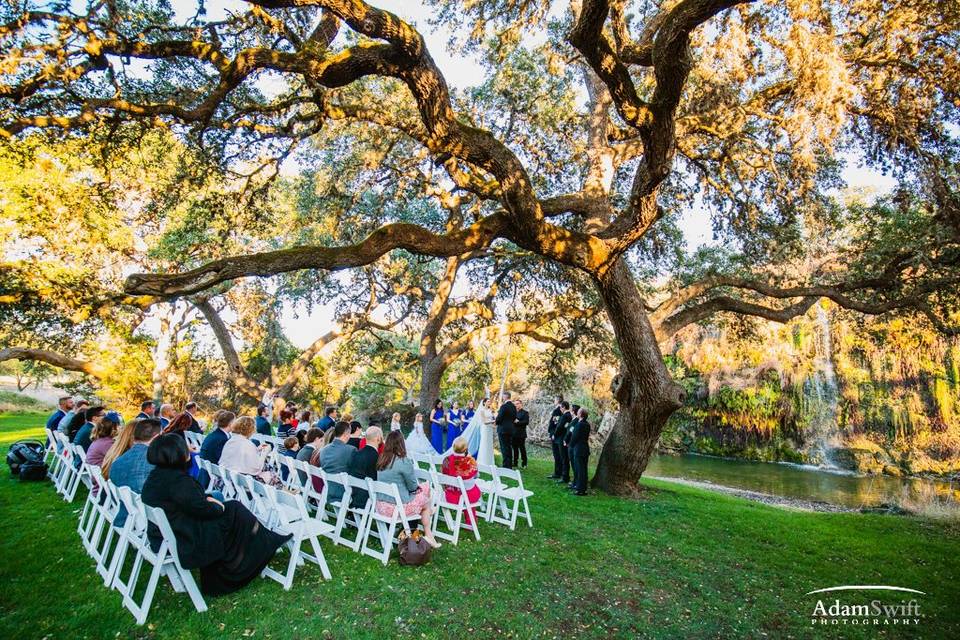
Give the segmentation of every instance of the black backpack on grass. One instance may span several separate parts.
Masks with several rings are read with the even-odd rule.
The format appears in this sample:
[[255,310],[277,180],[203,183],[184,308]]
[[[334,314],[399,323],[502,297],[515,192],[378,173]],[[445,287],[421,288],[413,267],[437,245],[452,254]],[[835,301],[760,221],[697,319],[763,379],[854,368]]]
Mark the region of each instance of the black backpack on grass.
[[[43,443],[32,440],[22,440],[12,444],[5,459],[12,475],[24,479],[30,479],[37,474],[36,467],[42,467],[43,475],[40,479],[46,475],[46,466],[44,462],[45,450]],[[28,478],[24,478],[22,473],[25,466],[28,470]]]

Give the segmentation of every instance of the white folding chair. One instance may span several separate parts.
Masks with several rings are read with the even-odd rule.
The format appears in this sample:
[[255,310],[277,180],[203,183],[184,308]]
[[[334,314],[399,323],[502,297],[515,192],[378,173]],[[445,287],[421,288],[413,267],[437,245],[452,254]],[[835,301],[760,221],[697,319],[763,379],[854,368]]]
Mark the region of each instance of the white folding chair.
[[[330,580],[331,575],[318,539],[318,535],[328,535],[331,525],[311,517],[307,511],[304,498],[275,488],[262,483],[254,483],[254,489],[262,503],[271,507],[268,528],[282,535],[293,535],[285,545],[290,554],[285,573],[280,573],[268,565],[261,575],[278,581],[286,591],[291,588],[297,565],[309,560],[319,566],[324,579]],[[302,549],[303,541],[309,541],[313,551],[312,555]]]
[[249,475],[228,469],[223,469],[224,475],[228,478],[235,488],[235,498],[256,516],[260,521],[265,522],[269,515],[266,507],[259,498],[255,486],[259,481]]
[[118,507],[113,500],[113,495],[105,488],[106,483],[98,466],[87,465],[93,486],[89,492],[78,522],[78,531],[84,548],[99,566],[101,550],[100,543],[105,531],[109,529]]
[[[138,496],[130,492],[123,492],[123,500],[129,511],[128,520],[134,516],[137,522],[143,524],[142,528],[133,528],[129,540],[130,547],[134,549],[135,554],[129,580],[125,582],[122,579],[122,567],[114,578],[114,584],[120,591],[123,597],[123,603],[135,617],[137,624],[143,624],[146,620],[161,575],[165,575],[176,592],[187,592],[198,612],[206,611],[207,607],[191,574],[180,565],[177,553],[176,539],[162,509],[149,507],[141,502]],[[162,537],[160,546],[156,553],[152,550],[146,531],[148,522],[157,527]],[[137,585],[145,562],[153,566],[148,578],[145,590],[141,598],[137,598]]]
[[183,434],[188,445],[192,445],[194,447],[198,449],[202,446],[202,444],[204,437],[203,435],[195,432],[189,431],[182,431]]
[[45,428],[46,437],[47,439],[44,456],[44,461],[47,465],[47,477],[51,479],[55,476],[55,465],[59,463],[60,458],[58,454],[60,450],[59,442],[54,433],[51,429]]
[[516,523],[519,515],[525,517],[529,526],[533,528],[532,519],[528,504],[528,498],[534,496],[533,492],[525,489],[520,473],[515,470],[495,466],[494,471],[497,488],[494,500],[494,506],[491,512],[490,521],[508,525],[511,530],[515,530]]
[[222,467],[209,461],[202,460],[201,465],[207,472],[210,478],[206,490],[219,490],[223,495],[225,500],[230,500],[235,498],[237,493],[237,489]]
[[[434,472],[432,481],[434,497],[434,510],[432,524],[433,533],[435,537],[447,540],[457,546],[461,527],[472,531],[476,540],[480,541],[480,534],[474,511],[482,505],[482,497],[474,503],[469,502],[464,482],[462,478]],[[447,489],[458,492],[458,498],[454,501],[449,500],[447,496]],[[446,527],[446,531],[439,526],[441,516]]]
[[[326,508],[327,488],[325,473],[318,467],[311,465],[306,461],[294,460],[294,466],[298,472],[298,477],[301,473],[303,477],[298,479],[302,490],[302,494],[306,499],[306,505],[309,512],[313,513],[316,519],[326,522],[330,516]],[[319,490],[315,485],[315,479],[320,486]],[[332,530],[329,537],[333,538]],[[330,519],[335,522],[335,517]]]
[[63,496],[65,495],[66,487],[71,484],[77,473],[77,469],[74,465],[75,453],[66,435],[59,432],[55,432],[55,436],[59,444],[58,462],[54,478],[54,485],[57,493]]
[[101,508],[104,517],[101,522],[103,527],[102,533],[94,532],[94,540],[95,550],[92,554],[96,560],[96,570],[103,580],[105,586],[110,587],[116,567],[113,561],[119,550],[120,544],[120,535],[123,528],[114,526],[121,504],[118,488],[111,481],[104,479],[100,485],[100,492],[105,494]]
[[[302,493],[303,486],[300,480],[295,458],[283,455],[276,456],[278,473],[285,488],[296,493]],[[283,478],[283,473],[286,469],[286,479]]]
[[[356,551],[362,542],[364,522],[361,521],[356,510],[351,507],[352,493],[355,484],[350,482],[350,476],[344,472],[331,474],[323,472],[323,476],[326,501],[325,507],[327,512],[323,518],[332,517],[334,529],[332,540],[337,544],[346,546]],[[335,500],[330,500],[330,488],[338,486],[343,488],[342,496]],[[356,536],[351,539],[347,533],[348,525],[356,530]]]
[[73,444],[67,446],[72,453],[70,464],[73,468],[73,473],[66,481],[63,487],[63,499],[68,502],[73,502],[80,485],[83,484],[89,488],[91,484],[88,464],[84,463],[85,452],[81,446]]
[[497,481],[493,465],[477,464],[478,472],[475,481],[481,492],[482,506],[481,508],[482,516],[485,520],[490,521],[492,516],[492,512],[496,502],[496,496],[499,485]]
[[[400,498],[397,486],[392,483],[388,483],[367,479],[369,497],[374,506],[370,514],[369,523],[365,530],[361,547],[361,553],[378,559],[385,565],[389,563],[389,558],[400,526],[408,535],[411,531],[408,520],[420,520],[420,513],[410,518],[405,515],[404,506]],[[377,500],[389,503],[392,507],[390,515],[384,515],[375,508]],[[378,543],[380,548],[370,544],[372,540]]]

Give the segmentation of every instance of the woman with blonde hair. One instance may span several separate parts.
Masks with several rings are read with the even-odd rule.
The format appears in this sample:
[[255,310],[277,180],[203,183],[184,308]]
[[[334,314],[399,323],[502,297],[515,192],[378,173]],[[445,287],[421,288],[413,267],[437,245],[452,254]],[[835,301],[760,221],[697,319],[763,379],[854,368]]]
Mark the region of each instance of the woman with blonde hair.
[[256,430],[255,420],[248,416],[241,416],[233,420],[230,427],[231,437],[224,445],[219,462],[219,466],[244,474],[255,476],[269,483],[272,479],[272,474],[264,471],[264,465],[269,449],[269,445],[264,444],[259,447],[250,440],[250,436],[254,434]]
[[133,446],[134,438],[134,433],[137,421],[132,420],[127,422],[125,426],[119,430],[119,432],[104,456],[101,465],[101,471],[104,478],[109,479],[110,468],[116,460]]
[[[481,490],[476,484],[478,469],[477,461],[468,453],[468,441],[465,437],[461,436],[454,439],[451,453],[442,461],[441,474],[462,478],[468,503],[473,504],[481,498]],[[455,503],[459,502],[460,492],[458,488],[448,487],[445,490],[445,497],[448,502]],[[476,515],[471,507],[470,519],[473,526],[477,524]]]

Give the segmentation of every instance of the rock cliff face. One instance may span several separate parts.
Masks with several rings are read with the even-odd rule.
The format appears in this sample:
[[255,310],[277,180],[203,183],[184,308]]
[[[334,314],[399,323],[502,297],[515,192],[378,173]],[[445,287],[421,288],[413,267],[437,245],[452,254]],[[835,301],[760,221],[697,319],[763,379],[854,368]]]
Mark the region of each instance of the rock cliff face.
[[815,307],[808,316],[786,325],[754,323],[749,328],[693,328],[677,336],[670,359],[674,375],[688,387],[688,405],[675,415],[660,441],[661,449],[689,451],[762,460],[802,462],[849,469],[864,473],[911,474],[954,474],[960,472],[960,343],[899,320],[886,322],[857,319],[833,308]]

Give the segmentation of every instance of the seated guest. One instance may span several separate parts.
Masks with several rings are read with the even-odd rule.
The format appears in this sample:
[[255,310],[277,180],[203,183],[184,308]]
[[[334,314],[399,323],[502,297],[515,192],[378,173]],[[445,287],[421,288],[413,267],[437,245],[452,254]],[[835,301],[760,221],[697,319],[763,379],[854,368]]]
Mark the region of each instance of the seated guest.
[[105,458],[106,454],[113,444],[117,435],[119,424],[112,418],[114,417],[109,415],[103,417],[99,423],[93,429],[91,435],[91,443],[87,451],[85,461],[89,464],[95,466],[101,466]]
[[[147,461],[147,454],[148,446],[161,431],[160,422],[154,419],[150,419],[128,423],[114,445],[128,439],[133,443],[129,449],[119,455],[111,462],[109,458],[113,450],[108,455],[102,467],[103,475],[119,487],[126,486],[136,493],[141,493],[144,484],[148,476],[153,469],[153,465]],[[128,514],[122,504],[114,522],[115,526],[122,527]]]
[[159,419],[162,428],[165,428],[176,415],[174,406],[170,404],[162,404],[159,411]]
[[262,403],[257,406],[256,427],[256,432],[261,435],[265,435],[272,436],[273,434],[271,425],[267,416],[268,412],[268,407]]
[[[223,448],[229,438],[230,426],[236,416],[232,411],[218,410],[213,417],[214,430],[203,439],[198,456],[203,459],[219,465]],[[208,486],[210,478],[206,471],[201,469],[197,477],[202,487]]]
[[[437,548],[441,546],[434,538],[430,527],[432,511],[430,497],[429,482],[418,483],[412,460],[406,456],[404,439],[399,432],[391,432],[386,439],[383,451],[378,458],[377,467],[377,479],[382,482],[391,483],[397,486],[400,499],[403,504],[404,516],[409,517],[419,514],[424,532],[424,538],[432,547]],[[377,499],[376,510],[387,518],[393,515],[395,506],[390,502]]]
[[[236,591],[258,577],[277,551],[291,536],[282,536],[261,525],[255,516],[236,500],[223,503],[205,494],[199,483],[186,472],[191,460],[184,438],[166,434],[155,439],[148,448],[147,461],[155,466],[143,486],[142,497],[144,504],[163,509],[176,540],[178,559],[185,569],[200,569],[200,590],[207,596],[223,595]],[[148,528],[148,537],[154,550],[158,550],[163,538],[159,531],[152,523]],[[249,433],[253,433],[255,426],[252,418],[246,418],[249,422]]]
[[246,416],[235,418],[230,427],[232,436],[224,445],[221,453],[219,466],[245,474],[259,477],[267,483],[273,479],[270,473],[264,471],[264,463],[270,448],[266,443],[259,447],[250,440],[250,436],[255,433],[255,422],[253,418]]
[[[319,465],[327,474],[335,474],[349,471],[351,461],[356,449],[347,443],[350,437],[351,427],[348,422],[343,421],[337,423],[335,427],[331,430],[333,434],[333,440],[320,450]],[[339,501],[342,497],[345,489],[340,483],[329,482],[327,501],[334,502]]]
[[82,415],[84,423],[75,434],[72,442],[82,447],[85,451],[89,450],[93,428],[101,422],[106,415],[104,407],[99,406],[87,409]]
[[360,422],[355,420],[350,422],[350,437],[347,442],[351,446],[357,449],[360,449],[362,438],[362,426]]
[[[376,426],[372,426],[367,429],[364,440],[364,445],[353,455],[348,472],[351,476],[362,479],[377,479],[377,461],[379,457],[379,449],[383,443],[382,430]],[[356,488],[352,494],[351,503],[354,507],[361,507],[367,502],[368,491]]]
[[148,400],[143,402],[142,401],[140,413],[133,419],[138,420],[146,419],[154,417],[155,406],[153,401]]
[[[300,446],[299,439],[295,436],[290,436],[283,441],[283,447],[280,452],[281,455],[294,459],[296,459]],[[282,464],[280,467],[280,472],[282,480],[286,481],[289,473],[288,468]]]
[[[461,436],[454,440],[452,446],[452,453],[443,460],[441,474],[462,478],[466,492],[467,501],[472,504],[479,500],[481,496],[481,489],[475,484],[478,471],[477,461],[467,453],[468,445],[467,439]],[[445,492],[445,497],[448,502],[458,503],[460,491],[456,488],[446,487]],[[471,508],[471,517],[472,523],[475,527],[477,523],[473,508]]]
[[[312,458],[318,453],[318,449],[322,444],[323,432],[319,429],[315,427],[311,427],[304,435],[304,446],[297,452],[296,459],[299,461],[303,461],[313,465]],[[300,471],[299,474],[301,484],[306,482],[307,476],[306,472]],[[313,466],[319,466],[319,457],[317,463]]]
[[68,396],[59,398],[57,410],[50,415],[46,423],[45,428],[52,431],[57,429],[60,421],[74,406],[74,401],[72,397]]
[[280,411],[280,421],[281,423],[277,430],[277,437],[284,438],[294,435],[297,429],[296,421],[294,419],[294,414],[285,409]]
[[293,401],[288,401],[285,406],[285,410],[290,413],[293,417],[291,421],[294,428],[296,428],[299,426],[299,422],[296,417],[298,407]]
[[184,413],[190,416],[190,425],[188,430],[198,433],[203,433],[203,429],[196,417],[196,413],[198,412],[198,408],[197,403],[190,401],[184,407]]
[[[175,434],[182,438],[186,441],[184,432],[189,431],[202,433],[202,431],[198,431],[199,426],[195,418],[191,413],[185,411],[172,419],[162,432],[164,434]],[[195,459],[198,453],[195,445],[187,447],[191,450],[191,461],[190,474],[195,478],[200,478],[200,469]]]
[[298,430],[305,431],[311,427],[311,419],[312,415],[310,410],[305,410],[300,413],[298,424]]
[[116,460],[133,446],[134,440],[134,434],[136,421],[130,421],[124,426],[118,429],[118,434],[113,443],[106,453],[103,460],[100,465],[103,476],[108,479],[111,467]]
[[325,433],[335,426],[338,412],[336,407],[327,407],[324,412],[324,416],[317,422],[316,427]]
[[82,420],[77,424],[75,429],[71,432],[70,430],[77,415],[83,413],[89,406],[88,401],[81,399],[76,401],[74,407],[65,413],[58,424],[57,429],[62,433],[72,440],[71,435],[75,434],[83,424]]

